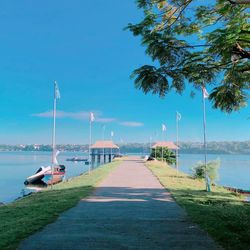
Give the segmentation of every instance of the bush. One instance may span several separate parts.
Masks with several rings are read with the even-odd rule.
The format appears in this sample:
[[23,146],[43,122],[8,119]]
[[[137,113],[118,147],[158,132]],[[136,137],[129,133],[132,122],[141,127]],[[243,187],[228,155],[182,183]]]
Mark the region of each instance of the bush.
[[203,179],[205,178],[205,173],[207,168],[207,174],[210,180],[211,184],[215,184],[215,181],[219,180],[219,175],[218,170],[220,166],[220,161],[218,158],[217,160],[211,161],[208,162],[206,167],[203,162],[198,162],[196,166],[192,168],[193,176],[194,178]]

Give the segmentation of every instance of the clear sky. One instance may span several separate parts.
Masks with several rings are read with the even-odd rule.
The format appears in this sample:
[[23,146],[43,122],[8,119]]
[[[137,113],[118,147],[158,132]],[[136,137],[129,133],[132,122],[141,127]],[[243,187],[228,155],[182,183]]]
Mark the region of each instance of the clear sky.
[[[136,68],[144,64],[151,63],[149,58],[145,54],[138,38],[134,38],[130,32],[122,30],[128,23],[140,20],[141,14],[136,7],[134,0],[63,0],[23,1],[17,0],[9,1],[5,0],[0,2],[0,66],[1,70],[0,79],[1,90],[0,95],[0,143],[13,144],[40,143],[51,143],[52,121],[49,113],[52,109],[53,99],[53,81],[57,79],[62,97],[58,102],[57,143],[88,143],[88,111],[94,111],[97,120],[93,125],[93,134],[94,140],[100,139],[102,135],[102,124],[106,123],[105,138],[110,139],[110,131],[114,131],[114,141],[135,142],[148,142],[151,135],[155,141],[161,139],[161,123],[167,124],[167,132],[164,139],[175,140],[175,113],[177,109],[182,115],[180,123],[180,141],[202,141],[202,109],[200,92],[194,99],[189,98],[190,91],[188,87],[182,96],[172,94],[163,99],[150,95],[145,95],[140,91],[135,89],[129,74]],[[208,103],[207,114],[207,132],[208,140],[250,140],[250,124],[248,107],[237,113],[227,115],[212,109]]]

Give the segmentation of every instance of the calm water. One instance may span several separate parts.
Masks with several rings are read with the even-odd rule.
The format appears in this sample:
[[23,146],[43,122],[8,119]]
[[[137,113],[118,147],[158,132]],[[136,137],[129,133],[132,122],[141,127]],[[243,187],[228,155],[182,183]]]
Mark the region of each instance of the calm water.
[[[0,202],[9,202],[14,200],[18,197],[22,196],[23,192],[28,193],[31,191],[25,188],[24,184],[24,180],[29,176],[34,174],[40,166],[48,166],[51,161],[51,152],[0,152],[0,169],[1,173],[0,178]],[[84,172],[88,171],[88,166],[83,162],[79,162],[77,163],[66,161],[67,158],[70,158],[75,156],[87,158],[87,155],[79,152],[61,152],[57,158],[60,164],[66,165],[66,178],[76,176]]]
[[[26,190],[23,183],[27,176],[34,174],[40,166],[49,164],[51,160],[51,154],[48,152],[0,152],[0,169],[1,173],[0,178],[0,202],[10,202],[22,195],[23,189],[27,194],[31,190]],[[250,156],[246,155],[208,155],[208,160],[220,159],[221,162],[221,166],[219,171],[220,177],[218,184],[245,189],[250,189]],[[83,157],[87,156],[77,152],[62,152],[58,157],[59,162],[67,167],[67,173],[66,178],[76,176],[88,170],[88,166],[81,162],[76,163],[72,162],[67,162],[66,159],[74,156]],[[182,154],[180,157],[180,170],[187,173],[191,173],[191,167],[195,165],[199,161],[203,160],[203,156],[194,154]]]
[[[213,160],[220,159],[221,165],[219,171],[220,180],[217,183],[224,186],[228,186],[233,187],[250,190],[250,155],[208,155],[208,160]],[[181,154],[180,157],[180,170],[186,173],[192,173],[191,169],[196,163],[200,161],[204,161],[204,156],[196,154]]]

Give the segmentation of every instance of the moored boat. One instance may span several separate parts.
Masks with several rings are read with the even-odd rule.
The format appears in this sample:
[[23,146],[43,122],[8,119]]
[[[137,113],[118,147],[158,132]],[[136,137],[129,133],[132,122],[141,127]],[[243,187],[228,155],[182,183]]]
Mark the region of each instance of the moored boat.
[[88,159],[84,158],[72,157],[74,158],[69,158],[65,160],[68,161],[79,162],[82,161],[88,161]]
[[33,184],[37,184],[41,183],[43,178],[44,178],[46,172],[47,172],[51,171],[51,167],[43,167],[43,166],[39,168],[35,174],[28,177],[27,178],[24,183],[26,185]]
[[63,181],[63,180],[65,176],[65,169],[66,169],[64,165],[56,165],[58,166],[54,166],[53,170],[53,174],[51,170],[51,169],[44,174],[43,182],[47,184],[48,185],[55,184],[60,182]]

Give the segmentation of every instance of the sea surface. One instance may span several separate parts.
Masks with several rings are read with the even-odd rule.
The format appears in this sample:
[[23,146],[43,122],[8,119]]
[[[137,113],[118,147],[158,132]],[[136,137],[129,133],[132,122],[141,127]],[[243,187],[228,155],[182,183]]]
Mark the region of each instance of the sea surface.
[[[26,188],[23,183],[27,177],[34,174],[40,166],[48,166],[51,161],[51,152],[0,152],[0,202],[8,203],[32,191]],[[246,155],[216,155],[208,155],[208,160],[214,160],[219,159],[221,163],[219,171],[220,179],[217,183],[221,185],[233,187],[250,190],[250,156]],[[65,164],[67,172],[66,179],[88,171],[88,166],[83,163],[85,162],[77,162],[77,163],[66,161],[67,158],[71,158],[75,156],[80,157],[87,157],[87,155],[80,152],[61,152],[58,157],[59,164]],[[179,161],[179,170],[191,174],[192,172],[191,168],[204,159],[204,156],[199,154],[181,154]]]

